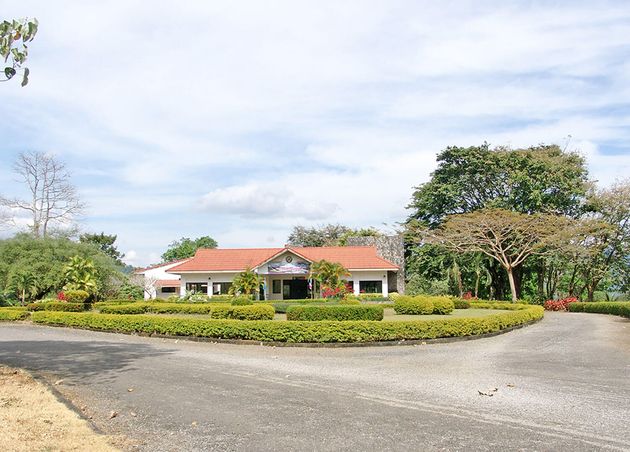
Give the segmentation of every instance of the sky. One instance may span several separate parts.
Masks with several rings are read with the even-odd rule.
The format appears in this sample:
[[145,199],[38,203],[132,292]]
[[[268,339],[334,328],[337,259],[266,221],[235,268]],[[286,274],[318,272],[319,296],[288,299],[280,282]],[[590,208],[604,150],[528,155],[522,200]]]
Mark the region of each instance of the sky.
[[37,17],[41,26],[29,53],[30,83],[22,89],[17,81],[0,84],[0,193],[16,197],[24,194],[10,168],[20,151],[42,151],[64,160],[87,209],[80,221],[82,231],[118,234],[117,244],[131,266],[155,263],[171,242],[181,237],[213,236],[221,247],[283,246],[293,226],[339,223],[354,227],[374,226],[390,232],[406,218],[413,187],[425,182],[436,165],[435,154],[449,145],[527,146],[552,142],[584,154],[593,178],[604,186],[630,174],[630,2],[591,1],[300,1],[6,1],[0,0],[0,18]]

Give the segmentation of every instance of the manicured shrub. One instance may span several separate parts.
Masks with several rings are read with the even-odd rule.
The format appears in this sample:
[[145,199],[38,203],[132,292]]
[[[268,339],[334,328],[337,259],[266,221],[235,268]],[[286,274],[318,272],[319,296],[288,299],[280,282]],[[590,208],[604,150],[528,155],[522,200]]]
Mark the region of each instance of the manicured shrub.
[[239,306],[223,305],[218,305],[213,308],[210,314],[212,319],[225,319],[248,320],[273,320],[275,313],[273,306],[266,304],[256,304],[254,305]]
[[350,295],[345,298],[350,299],[354,299],[360,301],[389,301],[389,298],[384,296],[381,294],[361,294],[357,295]]
[[60,302],[47,302],[40,304],[44,305],[44,310],[49,311],[54,311],[75,312],[81,312],[85,310],[85,306],[84,303]]
[[[507,328],[524,324],[542,318],[544,312],[542,307],[520,305],[518,309],[478,318],[457,318],[434,320],[392,321],[357,321],[353,322],[341,321],[295,321],[287,322],[266,320],[245,322],[234,320],[216,320],[171,318],[146,315],[113,315],[88,313],[34,312],[31,317],[35,323],[108,331],[179,336],[186,336],[263,341],[322,343],[327,342],[357,342],[419,340],[438,338],[476,335],[497,332]],[[250,305],[237,308],[252,308]]]
[[26,319],[31,314],[26,309],[17,307],[2,307],[0,310],[0,321],[16,321]]
[[117,304],[111,305],[104,305],[96,306],[101,313],[110,314],[141,314],[146,313],[148,308],[148,304],[142,303],[133,303],[131,304],[121,305]]
[[617,315],[630,318],[630,302],[576,302],[568,304],[568,310],[571,312],[581,312]]
[[64,297],[63,300],[69,303],[85,303],[89,297],[89,293],[83,290],[68,290],[63,292]]
[[410,296],[399,296],[394,303],[394,309],[397,314],[418,315],[427,315],[433,313],[434,307],[431,297],[419,296],[412,297]]
[[45,304],[47,303],[41,302],[35,302],[33,303],[29,303],[26,305],[26,309],[33,312],[36,311],[41,311],[45,310]]
[[109,305],[119,305],[136,303],[145,302],[145,300],[136,299],[138,300],[130,299],[110,299],[108,300],[102,301],[94,303],[93,304],[94,307],[97,307]]
[[453,300],[455,309],[468,309],[471,307],[471,303],[469,300],[465,299],[458,298],[454,298]]
[[232,297],[231,304],[233,306],[241,306],[252,305],[253,303],[251,297],[243,296]]
[[296,321],[311,321],[334,320],[352,321],[359,320],[366,320],[379,321],[383,319],[383,307],[375,305],[367,305],[357,306],[347,305],[331,306],[296,305],[288,307],[287,312],[287,320]]
[[454,303],[450,298],[446,297],[436,297],[438,296],[432,298],[433,308],[433,314],[443,315],[447,315],[452,313],[455,308]]

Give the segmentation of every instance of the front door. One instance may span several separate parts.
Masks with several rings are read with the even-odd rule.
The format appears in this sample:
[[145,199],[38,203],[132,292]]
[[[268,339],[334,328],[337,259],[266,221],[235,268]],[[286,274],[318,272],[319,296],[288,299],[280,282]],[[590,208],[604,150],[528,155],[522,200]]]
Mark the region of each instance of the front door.
[[304,299],[308,298],[308,284],[307,280],[303,279],[298,279],[294,280],[283,280],[283,299]]

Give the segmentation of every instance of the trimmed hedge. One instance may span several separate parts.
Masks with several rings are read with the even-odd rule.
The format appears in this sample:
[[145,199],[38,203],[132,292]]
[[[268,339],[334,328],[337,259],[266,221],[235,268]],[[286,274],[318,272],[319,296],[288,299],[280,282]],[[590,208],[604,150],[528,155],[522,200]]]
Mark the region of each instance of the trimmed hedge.
[[162,304],[156,303],[136,303],[128,305],[123,305],[101,306],[99,311],[104,314],[131,315],[150,313],[161,314],[209,314],[213,318],[230,318],[244,320],[252,320],[273,319],[275,313],[274,308],[270,305],[261,304],[242,306],[232,306],[227,303],[166,303]]
[[352,305],[362,305],[358,300],[353,300],[349,299],[330,301],[326,299],[313,299],[315,300],[297,301],[283,301],[275,302],[271,303],[277,313],[286,313],[288,308],[292,306],[329,306]]
[[444,297],[436,297],[432,299],[433,307],[433,314],[443,315],[447,315],[452,313],[455,308],[454,302],[450,298]]
[[287,308],[287,320],[294,321],[315,321],[330,320],[349,321],[366,320],[379,321],[383,319],[383,307],[374,305],[354,306],[345,306],[341,305],[337,306],[324,306],[294,305]]
[[90,296],[88,292],[83,290],[70,290],[63,292],[64,300],[69,303],[85,303]]
[[463,299],[459,298],[454,298],[453,300],[455,309],[469,309],[471,306],[471,302],[468,300]]
[[51,311],[78,312],[85,311],[85,305],[82,303],[56,302],[39,302],[37,303],[29,303],[26,307],[27,310],[32,311],[44,311],[42,310]]
[[630,318],[630,302],[576,302],[568,304],[568,310],[571,312],[580,312],[595,313],[617,315]]
[[109,299],[111,300],[107,300],[93,303],[93,306],[97,307],[101,306],[110,305],[116,305],[129,304],[139,302],[143,302],[146,300],[122,299]]
[[394,305],[394,309],[397,314],[420,315],[428,315],[433,313],[434,307],[432,300],[428,297],[418,296],[414,297],[406,296],[400,296],[395,299]]
[[301,321],[253,321],[189,319],[170,318],[140,315],[131,316],[84,313],[37,312],[32,314],[32,319],[35,323],[118,332],[249,340],[297,343],[356,342],[416,340],[477,335],[497,332],[507,328],[538,320],[544,316],[544,309],[539,306],[523,306],[520,310],[494,314],[485,317],[436,320],[392,321],[357,321],[353,322],[339,321],[323,321],[319,322]]
[[27,318],[31,314],[26,309],[18,307],[4,307],[0,309],[0,321],[12,321],[23,320]]

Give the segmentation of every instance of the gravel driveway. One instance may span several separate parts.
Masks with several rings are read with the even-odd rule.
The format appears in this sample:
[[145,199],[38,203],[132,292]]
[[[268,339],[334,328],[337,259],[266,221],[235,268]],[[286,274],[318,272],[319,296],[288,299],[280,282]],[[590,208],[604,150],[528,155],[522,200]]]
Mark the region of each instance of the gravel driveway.
[[[26,368],[53,381],[64,379],[57,388],[107,433],[127,435],[136,450],[156,451],[195,450],[478,450],[630,450],[630,321],[616,317],[590,314],[548,313],[543,322],[495,337],[466,342],[412,346],[324,349],[282,348],[166,340],[19,324],[0,324],[0,363]],[[109,420],[112,410],[119,414]]]

